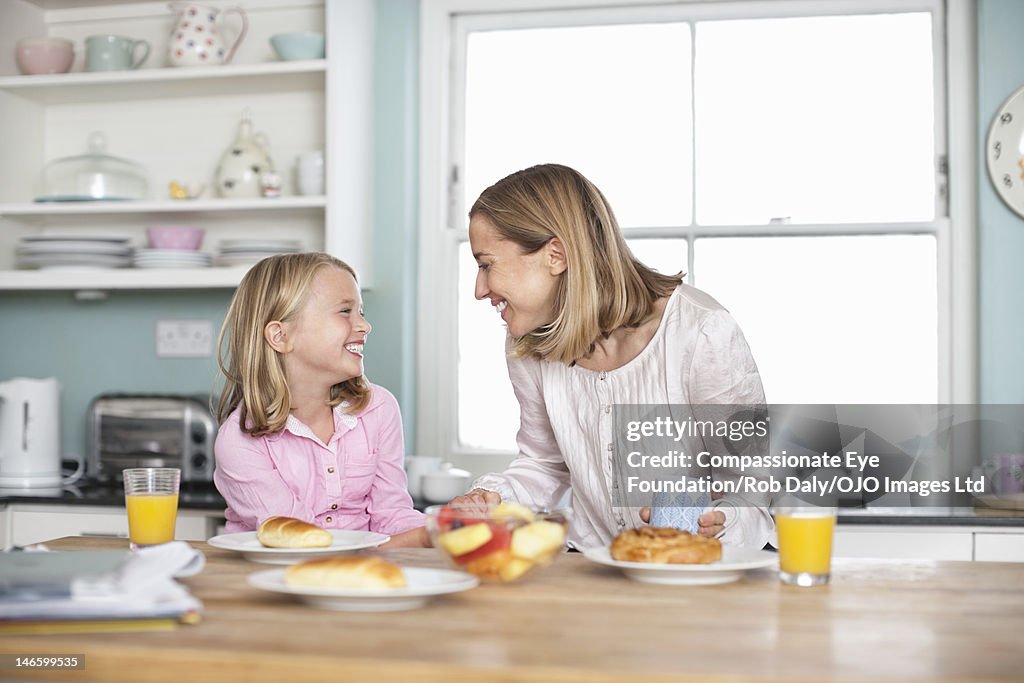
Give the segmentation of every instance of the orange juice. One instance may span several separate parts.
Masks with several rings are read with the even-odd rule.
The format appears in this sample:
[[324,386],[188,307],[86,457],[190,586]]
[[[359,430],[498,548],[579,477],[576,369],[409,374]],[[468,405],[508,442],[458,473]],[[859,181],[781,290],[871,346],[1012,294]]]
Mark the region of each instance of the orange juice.
[[778,536],[780,569],[785,574],[795,575],[804,574],[827,577],[830,571],[832,540],[835,517],[831,514],[795,511],[791,513],[780,513],[776,515],[776,524]]
[[144,493],[126,495],[126,504],[128,517],[130,542],[142,546],[166,543],[174,540],[174,536],[178,498],[177,493]]

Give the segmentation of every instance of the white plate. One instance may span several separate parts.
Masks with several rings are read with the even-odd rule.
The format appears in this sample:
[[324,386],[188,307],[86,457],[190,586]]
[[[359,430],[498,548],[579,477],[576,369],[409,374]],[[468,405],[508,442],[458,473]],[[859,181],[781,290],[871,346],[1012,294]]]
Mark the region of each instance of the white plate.
[[127,256],[116,256],[100,254],[49,254],[45,255],[22,255],[18,257],[18,265],[25,267],[33,267],[44,268],[68,266],[86,266],[98,268],[112,268],[130,265],[132,259]]
[[408,584],[405,588],[370,590],[289,586],[284,581],[285,569],[266,570],[250,575],[248,581],[250,585],[263,590],[292,595],[313,606],[325,609],[346,611],[377,612],[407,610],[422,606],[434,596],[465,591],[477,586],[480,582],[475,576],[459,571],[409,567],[403,569]]
[[301,242],[297,240],[290,240],[286,239],[278,240],[273,239],[263,240],[242,239],[232,240],[220,240],[219,245],[221,251],[230,251],[235,250],[248,251],[285,250],[297,250],[301,248]]
[[171,249],[153,248],[140,248],[135,250],[136,256],[155,257],[180,258],[209,258],[210,254],[196,250]]
[[100,242],[126,244],[130,241],[129,237],[112,236],[104,235],[70,234],[46,234],[42,235],[26,236],[21,238],[20,241],[26,243],[40,243],[56,241],[62,242],[75,241]]
[[682,564],[643,563],[619,561],[612,558],[609,547],[593,548],[584,551],[584,556],[592,562],[620,569],[631,579],[642,582],[675,585],[709,585],[729,583],[738,580],[745,571],[777,565],[777,553],[743,547],[723,546],[723,558],[714,563],[686,565]]
[[31,254],[38,255],[70,253],[128,255],[132,253],[132,249],[128,244],[109,242],[99,242],[87,240],[62,240],[58,241],[36,242],[24,242],[18,245],[17,252],[21,254]]
[[299,561],[319,557],[341,554],[361,549],[376,547],[390,540],[390,536],[374,532],[343,530],[328,530],[334,539],[330,546],[318,548],[269,548],[262,545],[257,538],[257,532],[253,531],[219,535],[209,539],[207,543],[213,547],[242,553],[245,558],[251,561],[269,564],[292,564]]

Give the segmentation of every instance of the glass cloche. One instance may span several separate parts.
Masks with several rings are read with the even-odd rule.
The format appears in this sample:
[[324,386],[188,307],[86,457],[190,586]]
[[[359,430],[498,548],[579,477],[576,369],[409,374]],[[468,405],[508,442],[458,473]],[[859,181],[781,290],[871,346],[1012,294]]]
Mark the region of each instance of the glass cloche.
[[125,159],[106,154],[106,138],[102,133],[94,132],[88,138],[89,153],[56,159],[44,166],[40,181],[40,192],[35,201],[40,202],[118,200],[136,200],[145,198],[148,191],[148,183],[145,170],[141,165]]

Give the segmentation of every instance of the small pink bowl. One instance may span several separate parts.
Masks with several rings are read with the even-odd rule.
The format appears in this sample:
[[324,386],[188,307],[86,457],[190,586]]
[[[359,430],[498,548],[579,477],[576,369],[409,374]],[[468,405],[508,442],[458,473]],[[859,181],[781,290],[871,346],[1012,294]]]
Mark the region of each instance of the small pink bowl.
[[28,38],[17,41],[15,52],[15,57],[18,68],[23,74],[30,75],[64,73],[69,71],[74,60],[74,44],[71,40],[55,37],[44,37],[40,38]]
[[189,226],[169,226],[149,226],[146,231],[149,244],[151,248],[160,249],[191,250],[198,250],[202,242],[205,230],[201,228]]

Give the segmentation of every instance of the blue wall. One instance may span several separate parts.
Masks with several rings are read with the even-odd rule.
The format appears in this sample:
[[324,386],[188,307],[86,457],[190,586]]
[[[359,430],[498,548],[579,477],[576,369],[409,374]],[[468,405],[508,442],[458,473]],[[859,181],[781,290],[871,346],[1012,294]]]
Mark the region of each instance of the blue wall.
[[[219,384],[215,359],[162,359],[155,354],[155,324],[159,319],[200,319],[213,321],[216,332],[221,325],[232,290],[111,292],[107,300],[80,302],[69,292],[0,292],[0,381],[13,377],[57,377],[62,386],[61,412],[63,452],[84,454],[87,444],[86,418],[89,402],[98,394],[111,391],[138,392],[208,393]],[[376,146],[374,290],[364,293],[365,308],[374,328],[367,346],[366,368],[369,379],[390,389],[401,403],[406,423],[406,439],[411,442],[414,426],[415,382],[414,371],[418,166],[418,0],[386,0],[378,2],[376,30],[375,142]]]
[[980,155],[978,180],[979,286],[979,306],[980,402],[985,403],[1024,403],[1024,261],[1024,219],[1016,215],[998,198],[987,177],[984,162],[984,146],[991,117],[1006,98],[1024,82],[1024,3],[1019,0],[979,0],[977,28],[978,42],[978,135]]

